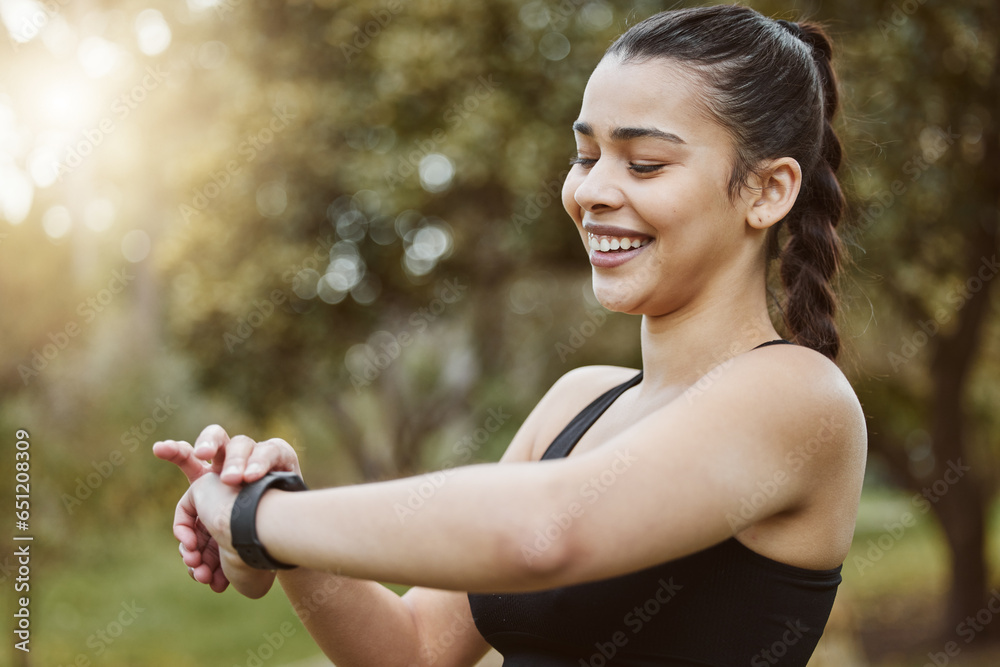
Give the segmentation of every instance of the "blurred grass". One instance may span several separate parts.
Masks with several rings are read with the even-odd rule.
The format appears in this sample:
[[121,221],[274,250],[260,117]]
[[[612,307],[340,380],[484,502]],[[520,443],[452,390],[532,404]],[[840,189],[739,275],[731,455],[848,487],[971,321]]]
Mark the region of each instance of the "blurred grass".
[[[168,516],[162,521],[137,521],[138,531],[127,526],[109,527],[100,534],[87,534],[75,545],[72,561],[39,571],[33,603],[39,614],[33,664],[49,667],[74,664],[81,654],[94,665],[117,667],[141,665],[150,667],[260,664],[250,660],[254,652],[265,664],[280,665],[317,654],[317,649],[278,587],[261,600],[249,600],[230,590],[218,595],[191,580],[177,553],[176,542],[169,531]],[[126,604],[141,610],[130,625],[123,628],[119,637],[106,644],[97,632],[116,633],[118,618]],[[282,643],[278,650],[258,649],[268,645],[265,635],[271,635],[274,643]]]
[[[843,568],[843,584],[837,598],[849,607],[853,627],[863,645],[873,667],[920,667],[927,663],[927,650],[939,650],[940,631],[950,632],[961,619],[942,619],[949,586],[949,555],[942,531],[932,513],[921,514],[911,501],[913,495],[886,488],[873,487],[864,491],[853,544]],[[1000,646],[979,635],[970,645],[960,641],[963,653],[949,664],[972,667],[1000,666]],[[986,560],[992,570],[988,573],[993,586],[1000,584],[1000,503],[996,503],[989,513],[987,532],[989,538]],[[879,537],[889,533],[887,526],[899,522],[906,511],[918,520],[886,549],[878,547]],[[882,551],[877,561],[869,557]]]

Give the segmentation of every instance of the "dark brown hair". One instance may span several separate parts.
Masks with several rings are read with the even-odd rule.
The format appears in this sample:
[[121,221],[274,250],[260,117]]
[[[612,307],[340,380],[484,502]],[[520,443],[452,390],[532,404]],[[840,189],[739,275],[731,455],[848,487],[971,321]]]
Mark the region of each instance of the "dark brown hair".
[[[633,26],[609,47],[606,55],[617,57],[622,62],[639,62],[661,57],[687,66],[702,79],[708,90],[705,102],[709,114],[731,134],[736,148],[728,195],[735,199],[757,168],[767,160],[792,156],[802,167],[803,181],[797,200],[785,218],[769,230],[767,241],[768,259],[780,259],[780,276],[785,292],[784,317],[790,338],[835,360],[841,345],[834,321],[837,300],[830,284],[841,263],[842,249],[836,229],[846,204],[836,175],[841,159],[841,145],[830,123],[839,105],[836,80],[831,64],[832,44],[822,27],[812,22],[792,23],[772,20],[747,7],[725,5],[674,10],[657,14]],[[783,224],[787,239],[779,249],[778,232]]]

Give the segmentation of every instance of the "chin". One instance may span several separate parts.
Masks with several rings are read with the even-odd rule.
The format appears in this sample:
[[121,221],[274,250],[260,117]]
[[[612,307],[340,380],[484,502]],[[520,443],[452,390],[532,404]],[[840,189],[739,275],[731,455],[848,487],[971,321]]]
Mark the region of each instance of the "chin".
[[624,290],[620,287],[604,286],[600,285],[595,277],[593,284],[593,290],[595,297],[601,306],[609,311],[630,314],[638,314],[639,303],[634,292],[628,290]]

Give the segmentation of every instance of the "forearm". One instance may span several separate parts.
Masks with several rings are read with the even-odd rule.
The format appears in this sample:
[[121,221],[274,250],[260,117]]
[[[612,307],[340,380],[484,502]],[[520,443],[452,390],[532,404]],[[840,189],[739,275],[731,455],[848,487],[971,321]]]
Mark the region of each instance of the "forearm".
[[300,620],[327,657],[339,667],[357,667],[419,664],[420,647],[417,625],[409,607],[398,595],[374,581],[362,580],[306,568],[279,571],[278,579]]
[[334,570],[358,578],[473,592],[528,590],[548,587],[561,562],[563,540],[553,540],[549,548],[527,559],[522,548],[534,542],[536,532],[551,521],[549,508],[565,507],[575,490],[555,479],[552,467],[542,463],[496,465],[486,464],[457,468],[445,477],[439,473],[391,481],[300,493],[268,492],[261,501],[257,516],[257,531],[271,556],[279,560],[324,570]]

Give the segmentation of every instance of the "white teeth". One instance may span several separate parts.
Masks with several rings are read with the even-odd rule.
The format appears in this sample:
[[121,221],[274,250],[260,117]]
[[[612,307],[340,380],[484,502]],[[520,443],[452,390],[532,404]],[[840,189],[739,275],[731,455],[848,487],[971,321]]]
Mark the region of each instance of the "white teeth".
[[592,234],[588,234],[588,243],[590,248],[595,251],[608,252],[618,250],[623,250],[636,249],[644,246],[648,244],[650,239],[646,238],[640,239],[631,239],[627,237],[616,238],[614,237],[602,237]]

